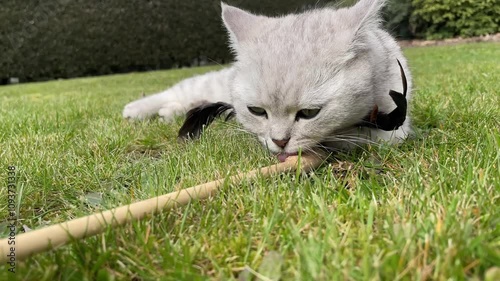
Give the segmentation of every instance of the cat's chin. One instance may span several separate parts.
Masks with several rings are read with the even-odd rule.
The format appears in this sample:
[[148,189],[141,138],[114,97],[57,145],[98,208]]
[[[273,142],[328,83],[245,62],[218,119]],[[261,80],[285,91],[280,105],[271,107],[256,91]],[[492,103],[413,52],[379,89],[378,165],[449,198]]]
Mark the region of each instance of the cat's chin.
[[282,152],[277,155],[279,161],[281,162],[285,162],[287,158],[291,156],[295,156],[299,154],[297,152],[293,153],[286,153]]

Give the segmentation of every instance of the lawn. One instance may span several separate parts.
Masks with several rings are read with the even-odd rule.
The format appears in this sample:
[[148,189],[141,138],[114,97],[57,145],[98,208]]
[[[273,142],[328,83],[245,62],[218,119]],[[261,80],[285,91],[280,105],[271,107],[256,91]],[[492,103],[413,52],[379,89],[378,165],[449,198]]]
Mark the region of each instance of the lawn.
[[[16,274],[9,273],[5,264],[0,265],[0,280],[156,280],[225,280],[229,279],[256,280],[256,275],[285,280],[439,280],[482,279],[500,265],[500,45],[492,43],[405,49],[416,81],[412,109],[416,136],[397,148],[378,145],[337,157],[343,165],[324,166],[307,175],[289,174],[224,187],[218,196],[120,228],[110,229],[105,233],[17,263]],[[233,123],[216,122],[199,141],[177,143],[176,133],[182,122],[181,118],[171,125],[158,122],[127,122],[121,118],[121,110],[126,103],[145,94],[157,92],[186,77],[208,71],[211,67],[66,80],[0,87],[0,203],[0,237],[7,237],[7,166],[14,165],[17,173],[18,226],[35,229],[151,197],[232,174],[237,170],[249,170],[276,162],[252,137],[240,132]]]

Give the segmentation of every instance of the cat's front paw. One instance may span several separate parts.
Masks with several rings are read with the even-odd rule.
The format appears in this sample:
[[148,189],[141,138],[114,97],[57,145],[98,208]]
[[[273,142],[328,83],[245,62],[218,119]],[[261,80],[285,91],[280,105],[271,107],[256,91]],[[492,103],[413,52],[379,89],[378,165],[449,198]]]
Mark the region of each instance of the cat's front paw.
[[170,102],[168,103],[163,105],[158,112],[158,114],[162,120],[166,122],[173,122],[176,116],[184,115],[187,111],[185,107],[181,104],[177,102]]
[[143,101],[139,100],[140,101],[135,101],[128,104],[124,107],[123,112],[123,117],[127,119],[131,119],[142,120],[149,118],[156,114],[149,104],[148,104]]

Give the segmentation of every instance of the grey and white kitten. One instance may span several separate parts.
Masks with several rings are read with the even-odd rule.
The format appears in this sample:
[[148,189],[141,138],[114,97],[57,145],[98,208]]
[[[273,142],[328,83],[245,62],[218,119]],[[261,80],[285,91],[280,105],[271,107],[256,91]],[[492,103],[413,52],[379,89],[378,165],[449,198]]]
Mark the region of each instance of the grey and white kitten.
[[231,45],[236,55],[236,62],[229,68],[184,80],[166,91],[132,102],[123,109],[124,118],[143,119],[156,115],[168,121],[205,102],[223,102],[232,105],[238,122],[247,130],[252,133],[272,152],[280,155],[280,160],[297,153],[299,149],[306,151],[324,147],[339,149],[349,148],[364,143],[379,141],[397,143],[405,139],[410,132],[410,121],[408,117],[398,129],[389,131],[357,126],[377,105],[380,112],[390,112],[397,107],[388,92],[392,90],[403,93],[403,85],[398,59],[408,79],[407,101],[411,96],[411,79],[406,61],[396,41],[385,31],[381,29],[380,11],[384,4],[383,0],[361,0],[350,8],[335,9],[331,8],[320,9],[278,17],[256,15],[222,3],[222,17],[230,36]]

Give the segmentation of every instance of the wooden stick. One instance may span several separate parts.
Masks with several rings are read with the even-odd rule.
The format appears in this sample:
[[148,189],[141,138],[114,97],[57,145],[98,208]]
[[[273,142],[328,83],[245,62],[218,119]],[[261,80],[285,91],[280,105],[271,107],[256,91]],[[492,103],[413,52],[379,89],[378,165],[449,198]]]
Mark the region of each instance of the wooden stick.
[[[105,231],[108,226],[118,226],[135,220],[139,220],[150,214],[154,214],[162,210],[167,210],[186,205],[193,200],[205,199],[215,194],[224,183],[226,179],[221,179],[181,190],[164,195],[123,206],[40,229],[21,234],[15,237],[15,245],[9,244],[9,239],[0,239],[0,263],[10,262],[13,252],[15,256],[15,261],[21,261],[32,255],[59,247],[72,241],[99,234]],[[286,162],[258,169],[245,173],[240,173],[228,179],[230,183],[236,184],[244,180],[253,179],[260,175],[265,177],[288,171],[300,170],[308,171],[320,165],[324,160],[313,156],[302,156],[301,158],[295,157],[289,157]]]

